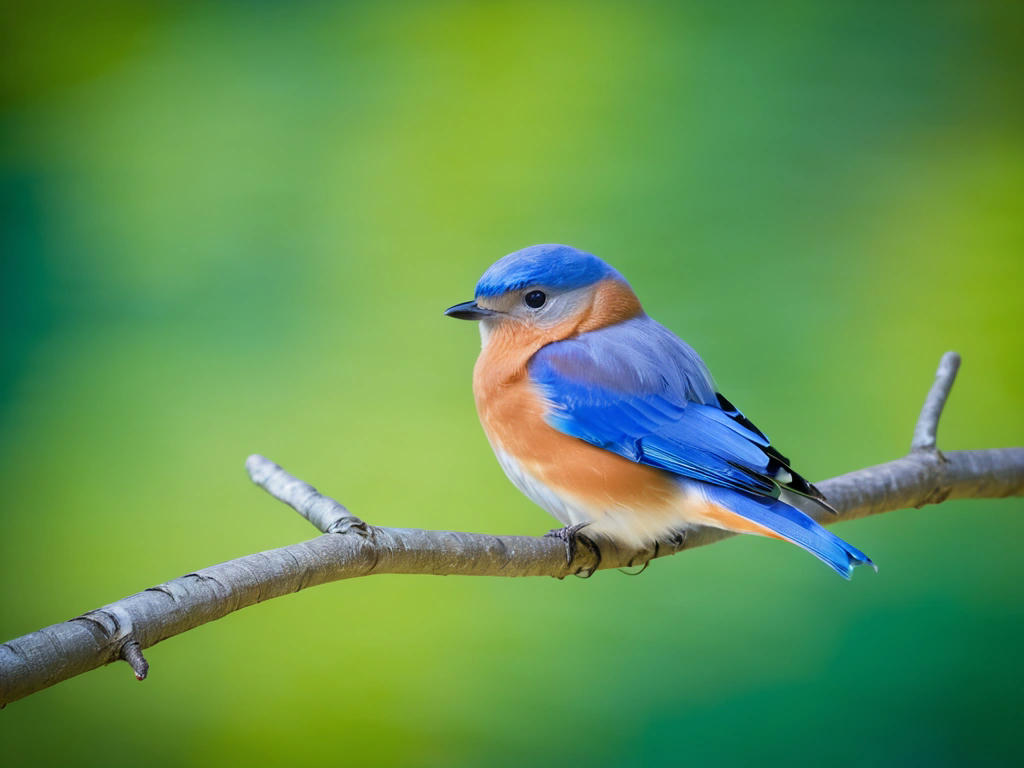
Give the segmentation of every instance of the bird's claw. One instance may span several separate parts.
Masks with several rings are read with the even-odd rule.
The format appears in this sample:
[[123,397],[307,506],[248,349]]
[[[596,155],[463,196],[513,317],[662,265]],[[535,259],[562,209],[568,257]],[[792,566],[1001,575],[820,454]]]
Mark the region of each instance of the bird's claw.
[[600,550],[592,539],[579,532],[590,523],[584,522],[552,530],[545,534],[545,537],[557,538],[564,542],[567,565],[571,565],[576,555],[578,541],[584,543],[595,555],[597,561],[592,569],[582,569],[577,575],[590,576],[600,563],[601,557]]
[[[678,552],[685,546],[689,533],[688,529],[682,529],[670,532],[666,543],[671,546],[674,552]],[[657,557],[661,543],[655,541],[655,557]]]
[[544,536],[559,539],[565,544],[566,558],[567,564],[571,563],[575,555],[576,545],[576,539],[579,531],[589,524],[584,522],[551,530]]

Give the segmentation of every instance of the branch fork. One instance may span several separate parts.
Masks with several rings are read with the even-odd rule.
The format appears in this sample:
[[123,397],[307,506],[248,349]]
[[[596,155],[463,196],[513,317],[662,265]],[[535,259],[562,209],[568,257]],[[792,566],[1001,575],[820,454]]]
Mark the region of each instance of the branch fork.
[[916,507],[940,503],[948,497],[951,491],[947,459],[939,449],[937,443],[938,424],[952,388],[961,363],[961,357],[957,352],[949,351],[942,356],[932,385],[926,397],[916,424],[911,445],[911,456],[917,457],[934,476],[934,491]]

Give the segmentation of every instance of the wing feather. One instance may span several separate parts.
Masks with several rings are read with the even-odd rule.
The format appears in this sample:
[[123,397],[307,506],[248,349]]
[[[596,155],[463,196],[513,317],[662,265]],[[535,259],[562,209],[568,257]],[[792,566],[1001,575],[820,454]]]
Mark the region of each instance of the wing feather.
[[761,496],[778,498],[782,488],[819,499],[822,495],[789,467],[789,461],[773,448],[765,435],[716,391],[709,372],[697,352],[650,318],[641,316],[623,323],[545,346],[530,360],[529,375],[549,404],[546,420],[558,430],[635,461],[689,478]]

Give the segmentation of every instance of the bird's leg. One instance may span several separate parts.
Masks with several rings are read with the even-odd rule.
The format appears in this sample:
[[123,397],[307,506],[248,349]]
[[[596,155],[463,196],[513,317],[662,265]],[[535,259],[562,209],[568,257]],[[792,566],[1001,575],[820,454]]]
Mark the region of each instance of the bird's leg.
[[[601,558],[600,550],[592,539],[579,532],[590,523],[584,522],[552,530],[545,534],[545,537],[557,538],[564,541],[567,564],[571,564],[576,554],[577,542],[582,542],[594,552],[599,565]],[[590,575],[592,571],[585,574]]]

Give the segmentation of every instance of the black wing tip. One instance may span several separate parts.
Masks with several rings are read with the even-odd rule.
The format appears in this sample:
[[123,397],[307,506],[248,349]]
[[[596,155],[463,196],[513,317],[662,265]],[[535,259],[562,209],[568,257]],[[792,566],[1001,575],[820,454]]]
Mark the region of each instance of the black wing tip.
[[825,496],[817,487],[812,484],[808,483],[809,488],[812,492],[811,498],[820,506],[832,515],[837,516],[839,515],[839,511],[829,503]]
[[[768,477],[755,473],[744,467],[736,467],[757,480],[770,483],[774,491],[765,494],[777,498],[783,489],[812,500],[833,515],[839,515],[838,511],[829,504],[823,493],[790,466],[790,460],[769,443],[761,449],[769,458]],[[739,424],[768,442],[768,437],[721,393],[716,391],[715,395],[720,408]],[[786,472],[790,477],[788,481],[783,482],[776,477],[780,471]]]
[[738,423],[767,441],[767,436],[722,394],[717,391],[715,394],[720,408],[727,413]]

